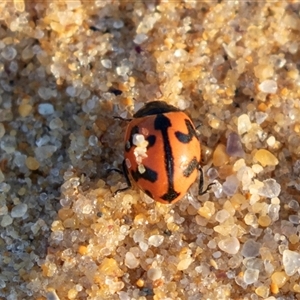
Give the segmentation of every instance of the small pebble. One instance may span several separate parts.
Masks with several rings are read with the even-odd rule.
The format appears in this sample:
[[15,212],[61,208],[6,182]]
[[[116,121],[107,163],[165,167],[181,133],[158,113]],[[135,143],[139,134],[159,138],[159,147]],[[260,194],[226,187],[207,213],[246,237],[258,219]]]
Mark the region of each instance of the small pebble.
[[278,164],[278,159],[269,151],[265,149],[260,149],[255,153],[254,158],[254,159],[258,161],[263,167],[268,166],[274,166]]
[[248,268],[244,273],[244,280],[246,284],[252,284],[258,281],[259,274],[259,270],[255,269]]
[[47,300],[60,300],[60,299],[56,292],[53,288],[49,288],[47,294],[46,292],[46,296]]
[[255,293],[259,296],[265,299],[267,297],[268,297],[270,291],[269,287],[265,286],[261,285],[263,286],[258,286],[260,287],[256,288]]
[[7,46],[3,51],[2,49],[1,55],[5,60],[10,61],[11,61],[16,57],[17,53],[16,49],[15,48],[11,46]]
[[213,154],[213,162],[214,166],[219,167],[224,165],[228,163],[229,159],[229,157],[227,153],[226,154],[226,149],[225,145],[221,144],[218,144]]
[[287,282],[288,278],[287,274],[285,272],[281,271],[282,272],[274,272],[271,277],[272,283],[276,284],[278,287],[279,288],[280,288]]
[[263,227],[268,227],[271,223],[272,220],[271,219],[268,215],[264,216],[260,216],[258,219],[258,224]]
[[125,264],[128,268],[133,269],[138,267],[139,263],[139,261],[132,252],[127,252],[125,255]]
[[43,103],[38,105],[38,112],[42,115],[50,115],[54,113],[54,108],[52,104],[48,103]]
[[25,163],[29,170],[36,170],[38,169],[40,165],[38,161],[33,157],[29,157],[31,156],[27,157]]
[[150,280],[154,281],[160,279],[162,275],[162,270],[159,268],[150,268],[147,272],[147,276]]
[[26,117],[31,114],[32,110],[32,105],[28,104],[21,104],[18,109],[19,113],[21,117]]
[[136,35],[133,41],[134,41],[135,44],[139,45],[141,44],[148,39],[148,36],[147,35],[143,33],[140,33]]
[[76,88],[72,86],[68,86],[66,89],[66,93],[71,97],[75,97],[76,95]]
[[223,192],[228,196],[233,196],[236,192],[240,183],[236,176],[237,175],[232,175],[227,177],[225,182],[223,184]]
[[63,124],[62,120],[59,118],[54,118],[56,119],[52,119],[49,124],[49,128],[52,130],[53,130],[57,129],[62,128]]
[[276,140],[274,136],[270,136],[266,141],[269,147],[274,147],[274,146],[276,142]]
[[277,183],[275,179],[271,178],[270,178],[263,181],[264,186],[258,189],[258,194],[261,196],[269,198],[273,198],[278,197],[281,191],[281,186]]
[[11,217],[15,218],[19,218],[24,216],[26,214],[28,206],[26,205],[28,204],[20,203],[18,204],[12,208],[11,213]]
[[255,115],[256,120],[257,124],[261,124],[262,123],[268,118],[268,114],[263,112],[256,112]]
[[249,116],[245,114],[244,114],[238,117],[238,132],[239,136],[240,136],[247,132],[251,129],[252,125]]
[[230,216],[230,214],[227,210],[223,209],[219,211],[216,214],[216,221],[219,221],[217,222],[222,223],[227,220]]
[[47,100],[51,99],[51,98],[56,96],[57,94],[56,90],[50,89],[52,88],[45,87],[41,87],[38,89],[38,93],[39,95],[42,99]]
[[253,240],[250,239],[246,241],[242,247],[241,253],[243,256],[247,258],[251,257],[255,257],[259,255],[259,252],[261,245],[260,243],[256,242]]
[[283,252],[283,256],[282,263],[284,267],[285,273],[289,276],[293,276],[300,268],[300,253],[295,251],[288,250],[284,250]]
[[5,180],[5,176],[0,168],[0,183],[4,181]]
[[118,262],[115,259],[111,258],[104,258],[100,265],[98,269],[102,274],[106,274],[109,276],[114,276],[118,277],[123,275],[123,271],[119,268]]
[[202,207],[198,210],[198,214],[206,219],[209,219],[214,215],[215,211],[215,206],[213,202],[207,201],[206,201],[203,206],[204,207]]
[[194,260],[193,258],[189,257],[187,258],[185,258],[180,261],[177,266],[177,270],[183,271],[181,270],[186,270]]
[[240,244],[239,240],[235,237],[228,237],[218,242],[218,247],[223,251],[229,254],[233,255],[237,254],[240,248]]
[[160,235],[154,235],[150,237],[149,237],[148,241],[150,246],[158,247],[162,244],[164,240],[164,236]]
[[144,240],[144,232],[142,230],[138,229],[134,232],[133,237],[133,239],[135,243],[138,243]]
[[2,227],[6,227],[12,224],[13,220],[13,218],[9,215],[4,215],[2,218],[0,226],[1,225]]
[[271,94],[275,94],[277,91],[277,87],[278,89],[276,81],[272,80],[266,80],[262,82],[258,87],[260,90],[260,91]]
[[232,157],[244,157],[245,155],[242,144],[240,138],[238,134],[234,132],[230,133],[227,140],[226,151],[227,154]]
[[149,246],[148,244],[142,241],[139,243],[139,245],[140,249],[144,252],[146,252],[148,250]]
[[107,69],[108,69],[112,68],[112,64],[111,60],[107,59],[102,59],[101,62],[102,66],[106,68]]
[[5,132],[5,128],[3,124],[4,123],[0,123],[0,139],[4,136]]

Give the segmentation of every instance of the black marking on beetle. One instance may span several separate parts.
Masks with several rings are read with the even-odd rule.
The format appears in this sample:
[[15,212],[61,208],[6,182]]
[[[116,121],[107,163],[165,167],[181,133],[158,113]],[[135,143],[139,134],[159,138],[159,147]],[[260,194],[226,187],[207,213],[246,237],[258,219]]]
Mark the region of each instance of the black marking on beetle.
[[148,142],[147,150],[148,149],[154,145],[156,141],[156,137],[155,135],[151,135],[146,138],[146,139]]
[[160,197],[164,200],[170,202],[171,202],[179,196],[181,194],[174,190],[174,159],[170,142],[168,132],[168,128],[172,126],[171,122],[168,117],[167,117],[163,114],[158,114],[155,119],[154,123],[154,127],[156,131],[157,130],[161,131],[164,147],[164,163],[168,180],[168,189],[167,193]]
[[152,193],[148,190],[143,191],[146,193],[144,194],[146,194],[151,198],[153,199],[153,197]]
[[141,173],[137,170],[132,170],[131,173],[132,177],[136,182],[140,179],[144,179],[153,183],[156,181],[157,181],[158,175],[155,171],[145,166],[145,172]]
[[161,195],[161,199],[162,199],[171,203],[174,200],[181,194],[177,192],[173,189],[175,188],[169,188],[167,193],[162,196]]
[[183,172],[183,174],[185,177],[189,177],[194,171],[196,169],[199,167],[199,163],[196,158],[195,156],[189,163],[187,167]]
[[151,115],[156,115],[171,112],[177,112],[181,111],[177,108],[163,101],[154,101],[146,103],[140,110],[139,110],[132,116],[135,118],[140,118]]
[[198,138],[195,130],[190,120],[186,119],[185,118],[185,123],[188,130],[188,134],[183,133],[179,131],[177,131],[176,130],[175,135],[180,142],[186,144],[190,142],[193,138],[194,137]]
[[130,150],[133,145],[133,136],[134,134],[138,134],[139,132],[139,127],[137,126],[133,126],[135,127],[132,127],[130,134],[130,138],[129,140],[125,142],[125,151],[127,152],[131,151]]

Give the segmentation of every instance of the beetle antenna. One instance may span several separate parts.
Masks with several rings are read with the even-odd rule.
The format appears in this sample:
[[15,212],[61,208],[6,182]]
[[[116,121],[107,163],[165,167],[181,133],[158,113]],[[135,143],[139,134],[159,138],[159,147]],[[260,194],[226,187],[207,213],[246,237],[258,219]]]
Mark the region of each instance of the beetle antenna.
[[132,119],[130,118],[123,118],[119,116],[115,116],[112,118],[117,119],[123,121],[130,122],[128,121],[132,121]]

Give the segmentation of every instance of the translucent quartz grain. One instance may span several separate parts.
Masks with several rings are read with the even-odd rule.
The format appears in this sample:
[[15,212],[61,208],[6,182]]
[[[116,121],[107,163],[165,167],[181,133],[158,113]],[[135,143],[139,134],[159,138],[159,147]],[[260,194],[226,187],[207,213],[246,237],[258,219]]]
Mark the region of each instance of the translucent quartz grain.
[[141,44],[148,39],[148,36],[147,35],[143,33],[140,33],[136,35],[133,41],[134,41],[134,43],[139,45]]
[[272,80],[267,80],[263,81],[260,85],[259,83],[258,89],[259,87],[260,91],[271,94],[275,94],[277,91],[277,85],[276,81]]
[[158,247],[162,244],[164,240],[164,236],[160,235],[154,235],[150,237],[149,237],[148,241],[150,246]]
[[251,129],[252,125],[249,116],[245,114],[244,114],[238,117],[238,132],[240,136],[247,132]]
[[268,296],[270,291],[269,287],[265,286],[258,286],[260,287],[256,288],[255,293],[259,296],[263,298],[269,297]]
[[282,263],[284,267],[284,269],[287,275],[290,276],[294,275],[298,270],[300,267],[300,253],[295,251],[288,250],[284,250],[283,253]]
[[236,192],[240,183],[236,176],[237,175],[232,175],[227,177],[225,182],[223,184],[223,192],[228,196],[233,196]]
[[226,149],[227,154],[232,157],[244,157],[245,153],[243,149],[243,147],[240,138],[238,134],[234,132],[233,132],[231,133],[230,133],[227,140]]
[[187,258],[185,258],[180,261],[177,266],[177,270],[186,270],[194,260],[193,258],[189,257]]
[[258,193],[261,197],[262,196],[269,198],[273,198],[278,197],[281,191],[281,186],[277,183],[275,179],[270,178],[263,181],[264,186],[258,189]]
[[223,209],[219,211],[216,214],[216,221],[220,222],[218,223],[223,223],[224,221],[230,217],[230,213],[227,210]]
[[103,59],[102,58],[101,63],[103,66],[104,67],[107,69],[108,69],[112,68],[112,64],[111,60],[107,59]]
[[150,268],[147,272],[147,276],[150,280],[154,281],[160,279],[162,275],[162,270],[159,268]]
[[215,207],[214,203],[210,201],[206,201],[203,206],[204,207],[202,207],[198,210],[198,214],[203,217],[207,219],[209,219],[214,215],[215,211]]
[[125,264],[128,268],[133,269],[137,267],[138,267],[139,263],[139,258],[138,260],[132,252],[127,252],[125,255]]
[[259,270],[255,269],[252,269],[250,268],[245,270],[244,275],[243,277],[246,284],[251,284],[255,283],[258,279],[259,275]]
[[239,240],[235,237],[228,237],[218,242],[218,247],[223,251],[227,253],[232,255],[237,254],[240,248],[240,244]]
[[255,257],[259,255],[259,250],[261,246],[260,243],[256,242],[255,241],[250,239],[245,242],[242,248],[241,254],[245,257]]

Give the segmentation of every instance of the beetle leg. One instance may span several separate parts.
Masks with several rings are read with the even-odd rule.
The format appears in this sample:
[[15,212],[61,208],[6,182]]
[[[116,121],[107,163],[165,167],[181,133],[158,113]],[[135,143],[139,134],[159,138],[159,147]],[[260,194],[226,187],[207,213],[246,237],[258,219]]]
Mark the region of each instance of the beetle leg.
[[120,192],[126,191],[126,190],[130,189],[132,185],[131,184],[128,174],[128,171],[126,165],[125,160],[123,160],[122,165],[122,170],[116,169],[110,169],[110,171],[115,171],[119,173],[124,175],[127,185],[127,187],[119,189],[114,192],[114,196]]
[[207,193],[215,183],[212,183],[208,184],[208,185],[205,190],[204,187],[204,175],[203,171],[201,167],[199,167],[200,175],[199,186],[199,190],[198,194],[201,195],[203,195]]

